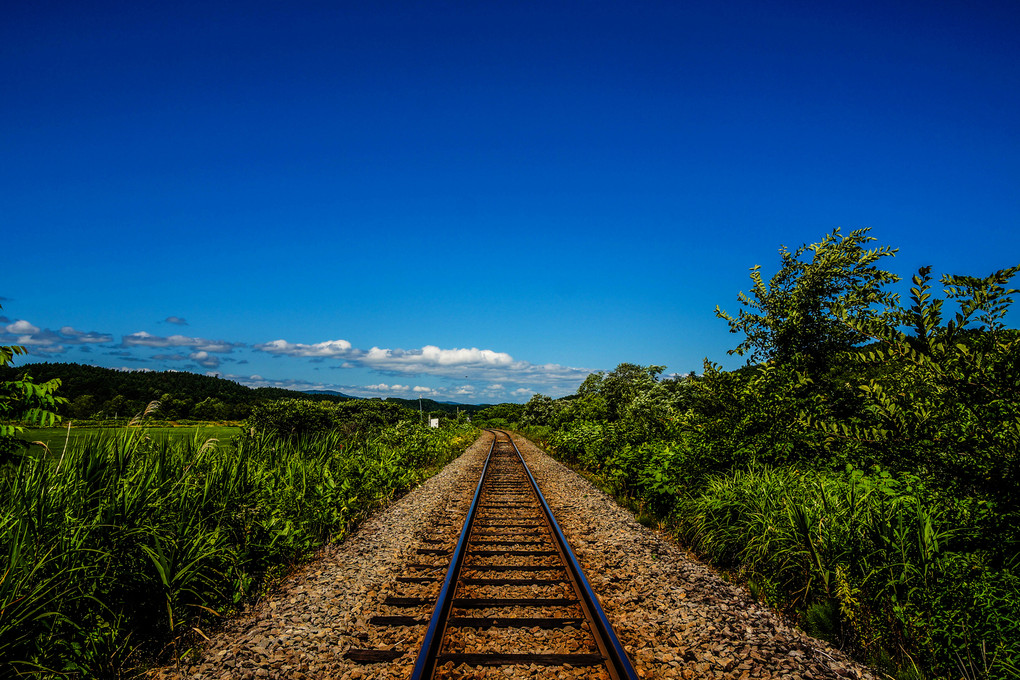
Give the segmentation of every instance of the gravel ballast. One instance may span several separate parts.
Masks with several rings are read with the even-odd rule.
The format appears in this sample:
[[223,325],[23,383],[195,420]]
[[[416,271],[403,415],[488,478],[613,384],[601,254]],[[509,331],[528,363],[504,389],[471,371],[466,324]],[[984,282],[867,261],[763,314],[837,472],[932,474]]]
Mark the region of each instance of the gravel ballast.
[[[229,622],[209,641],[196,663],[154,671],[153,677],[164,679],[286,678],[295,680],[318,679],[408,678],[426,625],[375,625],[369,620],[378,616],[398,616],[427,621],[441,584],[406,580],[444,576],[449,557],[438,553],[453,549],[492,438],[487,432],[460,457],[403,498],[370,516],[343,544],[328,547],[245,615]],[[604,493],[524,439],[514,438],[641,678],[783,678],[876,678],[871,672],[823,642],[807,636],[696,561],[678,545],[638,522]],[[542,668],[511,667],[454,673],[451,677],[566,677]],[[346,657],[358,650],[374,650],[398,658],[378,663],[360,663]],[[499,639],[502,634],[478,632],[483,638]],[[553,640],[563,633],[535,632]]]

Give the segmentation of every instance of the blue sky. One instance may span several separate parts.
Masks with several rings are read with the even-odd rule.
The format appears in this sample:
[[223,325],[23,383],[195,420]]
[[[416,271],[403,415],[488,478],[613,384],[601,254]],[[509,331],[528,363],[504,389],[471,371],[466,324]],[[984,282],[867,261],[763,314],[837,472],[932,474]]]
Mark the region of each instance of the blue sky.
[[725,353],[739,341],[713,313],[717,304],[734,313],[752,264],[774,270],[778,247],[820,241],[831,229],[870,227],[880,243],[901,248],[890,268],[904,276],[929,263],[940,273],[984,274],[1020,262],[1020,6],[1013,2],[962,3],[654,2],[250,2],[31,2],[5,8],[0,28],[0,230],[2,241],[0,342],[26,344],[35,360],[82,362],[118,368],[211,372],[247,384],[342,390],[359,396],[422,396],[478,403],[572,393],[587,373],[626,362],[667,365],[669,373],[700,370],[704,357],[734,368],[741,362]]

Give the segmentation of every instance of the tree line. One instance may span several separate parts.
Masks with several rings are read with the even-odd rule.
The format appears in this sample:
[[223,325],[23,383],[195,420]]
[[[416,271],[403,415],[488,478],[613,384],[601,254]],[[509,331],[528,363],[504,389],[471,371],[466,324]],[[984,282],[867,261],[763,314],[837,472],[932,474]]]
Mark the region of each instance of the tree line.
[[[31,363],[14,366],[7,362],[0,366],[0,382],[13,381],[28,375],[37,383],[49,383],[57,379],[62,401],[55,405],[55,413],[60,417],[75,420],[98,419],[129,419],[141,412],[153,401],[160,401],[157,417],[164,420],[239,421],[248,418],[256,405],[282,400],[296,400],[317,403],[337,404],[359,399],[336,392],[304,392],[272,387],[251,388],[228,379],[177,371],[124,371],[75,363]],[[416,400],[389,398],[382,401],[425,413],[475,412],[485,406],[441,403],[430,399]]]

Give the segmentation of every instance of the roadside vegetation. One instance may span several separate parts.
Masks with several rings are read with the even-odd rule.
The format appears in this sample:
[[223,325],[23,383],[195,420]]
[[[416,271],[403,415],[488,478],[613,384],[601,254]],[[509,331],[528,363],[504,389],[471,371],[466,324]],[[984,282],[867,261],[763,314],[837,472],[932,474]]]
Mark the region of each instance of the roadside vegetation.
[[745,583],[756,598],[794,618],[809,633],[828,640],[889,675],[900,678],[1017,678],[1020,672],[1020,335],[1005,324],[1017,290],[1008,287],[1020,266],[979,277],[944,275],[934,284],[930,267],[921,268],[900,298],[898,278],[881,267],[897,251],[873,245],[865,229],[844,235],[837,230],[820,242],[791,251],[781,249],[778,272],[767,282],[755,266],[750,293],[740,295],[738,313],[716,312],[741,339],[734,352],[749,358],[747,367],[729,372],[706,360],[702,374],[662,377],[663,367],[622,364],[612,372],[591,374],[574,395],[556,400],[538,394],[522,408],[500,407],[480,412],[476,421],[516,425],[633,507],[642,521],[669,529],[730,576]]
[[[399,406],[370,401],[338,404],[289,401],[256,405],[241,432],[231,439],[163,436],[146,425],[159,411],[155,402],[131,427],[100,430],[59,447],[25,446],[25,425],[53,424],[59,384],[22,377],[0,384],[5,459],[0,472],[0,677],[47,675],[72,678],[120,678],[140,674],[147,666],[185,656],[220,618],[250,602],[287,571],[326,544],[341,541],[367,512],[418,484],[464,450],[478,436],[475,428],[450,420],[437,430],[421,425],[417,414]],[[22,350],[5,346],[3,360],[8,363]]]

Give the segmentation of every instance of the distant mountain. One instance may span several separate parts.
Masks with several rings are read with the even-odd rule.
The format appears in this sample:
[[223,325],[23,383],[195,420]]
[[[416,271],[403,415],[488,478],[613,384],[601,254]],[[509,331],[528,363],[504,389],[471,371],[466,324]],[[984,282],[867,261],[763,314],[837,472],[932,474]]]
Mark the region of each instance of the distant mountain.
[[454,413],[458,412],[467,413],[473,413],[481,410],[487,408],[490,404],[464,404],[453,402],[441,402],[430,399],[408,399],[393,397],[389,397],[383,401],[397,403],[415,411],[420,409],[424,412],[433,412]]
[[303,394],[313,396],[331,396],[340,397],[347,400],[351,400],[362,399],[362,397],[348,395],[338,391],[328,390],[306,390],[301,392]]
[[358,397],[331,390],[309,390],[302,393],[311,396],[324,396],[335,397],[352,400],[363,399],[371,399],[397,403],[416,411],[420,408],[424,411],[456,412],[457,411],[472,413],[488,407],[488,404],[477,405],[473,404],[467,404],[451,401],[438,401],[430,399],[413,399],[394,397]]

